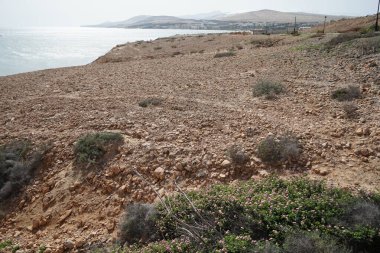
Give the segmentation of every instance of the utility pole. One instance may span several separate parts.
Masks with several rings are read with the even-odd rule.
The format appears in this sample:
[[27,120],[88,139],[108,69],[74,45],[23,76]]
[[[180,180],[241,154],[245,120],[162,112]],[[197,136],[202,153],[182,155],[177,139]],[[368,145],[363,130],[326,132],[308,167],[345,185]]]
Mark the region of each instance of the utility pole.
[[375,31],[379,31],[379,16],[380,4],[380,0],[379,0],[377,12],[377,16],[376,20]]
[[[325,31],[326,25],[327,16],[325,16],[324,24],[323,33],[324,35]],[[379,1],[380,1],[380,0],[379,0]]]

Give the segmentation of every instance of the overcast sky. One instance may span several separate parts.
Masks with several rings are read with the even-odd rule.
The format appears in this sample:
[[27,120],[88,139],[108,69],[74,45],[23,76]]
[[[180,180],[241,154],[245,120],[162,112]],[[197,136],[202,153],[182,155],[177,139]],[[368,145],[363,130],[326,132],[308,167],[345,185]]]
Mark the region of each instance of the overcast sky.
[[263,0],[171,0],[0,0],[0,27],[27,26],[75,26],[100,23],[106,21],[121,21],[137,15],[180,15],[195,14],[216,11],[220,11],[228,13],[244,12],[265,9],[270,9],[282,11],[295,11],[325,14],[331,14],[361,16],[376,13],[378,0]]

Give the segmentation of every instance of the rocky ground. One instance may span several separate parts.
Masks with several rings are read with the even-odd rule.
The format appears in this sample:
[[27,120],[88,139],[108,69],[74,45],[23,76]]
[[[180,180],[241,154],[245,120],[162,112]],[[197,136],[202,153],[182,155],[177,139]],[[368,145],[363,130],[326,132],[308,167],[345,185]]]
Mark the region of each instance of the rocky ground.
[[[38,144],[50,143],[52,147],[33,181],[10,205],[11,212],[0,222],[0,242],[9,239],[20,245],[24,252],[33,252],[46,245],[46,252],[72,251],[114,241],[117,236],[117,226],[126,204],[133,202],[153,202],[157,197],[156,192],[162,195],[169,194],[175,190],[175,181],[183,189],[198,189],[212,184],[235,182],[252,178],[258,180],[271,174],[287,177],[303,174],[310,178],[327,180],[331,184],[356,190],[380,191],[380,106],[380,54],[361,55],[354,47],[335,49],[330,52],[318,49],[321,44],[330,40],[335,34],[318,37],[307,34],[295,37],[287,35],[268,36],[244,34],[226,34],[166,38],[148,42],[137,42],[118,46],[92,64],[79,67],[48,70],[0,78],[0,144],[21,138],[27,138]],[[95,131],[112,131],[121,133],[125,140],[119,154],[101,170],[80,170],[73,165],[73,145],[82,134]],[[303,145],[304,167],[273,169],[262,163],[256,156],[257,143],[268,135],[281,134],[290,131],[298,136]],[[331,91],[347,85],[359,85],[364,96],[355,102],[358,106],[358,119],[346,119],[340,102],[331,99]],[[252,85],[264,77],[280,81],[285,85],[287,92],[274,100],[252,97]],[[248,166],[236,167],[229,161],[226,151],[233,144],[240,145],[251,158]],[[161,98],[161,105],[142,108],[138,103],[148,98]],[[230,57],[214,58],[215,53],[233,50],[237,55]]]

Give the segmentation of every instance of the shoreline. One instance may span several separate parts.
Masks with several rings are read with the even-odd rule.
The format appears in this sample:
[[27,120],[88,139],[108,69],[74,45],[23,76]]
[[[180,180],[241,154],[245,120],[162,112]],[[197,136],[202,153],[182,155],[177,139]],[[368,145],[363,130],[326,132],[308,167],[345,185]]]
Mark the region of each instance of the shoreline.
[[[7,51],[3,48],[6,59],[1,60],[5,62],[7,58],[9,63],[5,64],[3,68],[5,73],[9,72],[9,74],[0,75],[3,77],[37,71],[61,68],[82,66],[93,63],[97,58],[101,57],[118,45],[142,40],[147,41],[154,39],[171,36],[181,35],[181,33],[188,35],[194,34],[215,33],[222,33],[227,31],[198,30],[162,29],[135,29],[113,28],[65,27],[22,27],[18,28],[0,28],[0,29],[16,31],[17,33],[8,32],[8,36],[2,36],[4,48],[8,47]],[[23,53],[35,49],[29,43],[24,45],[18,45],[8,44],[7,37],[18,39],[21,43],[25,40],[29,39],[29,33],[34,34],[35,32],[34,44],[39,43],[48,43],[48,47],[44,50],[36,49],[36,55],[29,53]],[[100,29],[102,34],[100,38],[104,40],[104,37],[112,37],[115,30],[116,30],[116,38],[97,43],[93,41],[100,39],[94,33],[96,29]],[[70,46],[62,46],[54,44],[56,40],[62,40],[68,42]],[[81,33],[81,29],[91,30],[89,33]],[[54,34],[62,30],[64,35]],[[22,58],[16,54],[26,54]],[[77,40],[84,45],[75,44]],[[48,36],[45,40],[38,38]],[[80,39],[85,35],[89,38]],[[18,70],[14,69],[21,63]],[[50,66],[47,66],[46,62],[50,62]],[[73,62],[67,65],[67,61]],[[74,35],[69,35],[74,32]]]

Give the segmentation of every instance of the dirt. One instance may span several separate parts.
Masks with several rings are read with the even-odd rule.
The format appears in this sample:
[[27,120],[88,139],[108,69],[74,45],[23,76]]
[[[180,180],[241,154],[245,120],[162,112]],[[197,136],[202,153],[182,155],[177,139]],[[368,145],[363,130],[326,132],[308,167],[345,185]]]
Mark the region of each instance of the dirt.
[[[184,36],[120,45],[94,63],[85,66],[41,71],[0,78],[0,145],[21,138],[28,138],[37,144],[50,143],[52,148],[45,159],[45,165],[38,170],[34,180],[15,200],[11,211],[0,223],[0,242],[9,239],[20,245],[25,252],[33,252],[43,245],[47,247],[47,252],[68,252],[116,241],[118,224],[126,204],[133,202],[154,202],[158,193],[164,196],[176,190],[175,181],[184,190],[203,188],[216,183],[227,183],[250,179],[256,180],[272,174],[288,177],[303,175],[314,179],[325,180],[330,184],[355,190],[380,191],[380,120],[379,102],[380,54],[359,56],[348,51],[334,53],[316,50],[304,50],[309,44],[320,45],[336,35],[312,38],[308,34],[295,37],[286,35],[267,36],[242,34],[219,35]],[[80,170],[74,166],[73,144],[83,134],[97,131],[114,131],[124,135],[124,144],[117,155],[102,169],[89,168]],[[303,146],[304,166],[276,169],[262,163],[256,156],[257,143],[269,135],[280,134],[292,131],[300,140]],[[347,85],[359,85],[364,96],[355,102],[360,110],[358,119],[347,119],[344,115],[342,103],[331,99],[331,91]],[[263,77],[283,82],[287,92],[273,100],[252,96],[252,86]],[[243,167],[234,166],[228,159],[226,150],[234,144],[241,146],[250,157],[250,162]],[[160,98],[160,104],[143,108],[138,103],[148,98]],[[215,53],[233,50],[237,53],[232,57],[214,58]],[[259,40],[264,43],[250,43]]]

